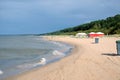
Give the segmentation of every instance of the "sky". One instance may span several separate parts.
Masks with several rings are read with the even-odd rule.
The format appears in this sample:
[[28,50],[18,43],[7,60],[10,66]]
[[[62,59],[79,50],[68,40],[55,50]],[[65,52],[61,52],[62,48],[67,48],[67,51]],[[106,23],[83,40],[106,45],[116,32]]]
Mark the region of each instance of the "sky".
[[39,34],[56,31],[56,30],[60,30],[66,28],[75,26],[86,23],[96,20],[104,19],[110,16],[113,16],[117,14],[120,14],[120,0],[0,0],[0,34]]

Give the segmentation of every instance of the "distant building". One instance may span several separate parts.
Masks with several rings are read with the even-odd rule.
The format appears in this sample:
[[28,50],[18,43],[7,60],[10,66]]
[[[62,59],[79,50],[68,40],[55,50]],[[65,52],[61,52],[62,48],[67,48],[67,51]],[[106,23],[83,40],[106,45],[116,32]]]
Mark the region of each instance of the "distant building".
[[97,32],[97,36],[102,37],[104,36],[104,33],[100,32]]
[[95,37],[96,37],[96,33],[95,32],[91,32],[87,35],[92,38]]
[[104,33],[100,32],[94,33],[96,32],[92,32],[87,35],[92,38],[95,37],[103,37],[104,35]]
[[87,34],[85,33],[78,33],[77,32],[76,37],[81,38],[87,37]]

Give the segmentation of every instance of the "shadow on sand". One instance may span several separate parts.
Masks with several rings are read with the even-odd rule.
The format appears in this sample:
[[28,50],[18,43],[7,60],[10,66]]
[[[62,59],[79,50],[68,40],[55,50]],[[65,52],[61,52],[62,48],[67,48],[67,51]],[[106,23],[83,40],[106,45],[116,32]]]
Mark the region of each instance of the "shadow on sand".
[[98,43],[92,42],[91,44],[100,44]]
[[120,56],[120,55],[119,55],[115,53],[102,53],[102,55],[111,56]]

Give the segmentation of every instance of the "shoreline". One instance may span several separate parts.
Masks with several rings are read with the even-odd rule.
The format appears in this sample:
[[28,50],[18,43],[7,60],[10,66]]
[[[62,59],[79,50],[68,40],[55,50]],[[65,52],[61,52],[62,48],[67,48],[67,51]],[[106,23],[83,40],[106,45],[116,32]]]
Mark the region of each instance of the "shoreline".
[[69,47],[69,50],[63,54],[65,54],[65,56],[60,58],[60,57],[57,59],[47,63],[47,64],[34,68],[33,68],[30,70],[25,71],[21,73],[19,73],[15,75],[10,76],[6,78],[1,79],[4,80],[15,80],[19,77],[27,74],[37,70],[40,69],[41,69],[52,64],[56,63],[62,59],[66,57],[70,56],[74,49],[74,46],[71,44],[64,42],[56,40],[56,41],[55,40],[51,40],[50,37],[43,37],[44,39],[48,41],[52,41],[54,43],[55,41],[56,44],[56,42],[63,45],[65,45]]
[[31,71],[26,72],[20,75],[15,76],[4,80],[81,80],[79,79],[84,80],[119,80],[120,78],[120,56],[112,56],[112,54],[116,54],[116,48],[115,41],[119,39],[120,39],[120,38],[100,38],[100,43],[98,44],[94,44],[94,39],[88,38],[79,39],[67,37],[61,37],[55,36],[53,37],[47,37],[48,40],[64,42],[71,45],[74,45],[75,47],[72,51],[71,55],[65,57],[58,61],[47,65],[42,67],[43,68],[38,68]]

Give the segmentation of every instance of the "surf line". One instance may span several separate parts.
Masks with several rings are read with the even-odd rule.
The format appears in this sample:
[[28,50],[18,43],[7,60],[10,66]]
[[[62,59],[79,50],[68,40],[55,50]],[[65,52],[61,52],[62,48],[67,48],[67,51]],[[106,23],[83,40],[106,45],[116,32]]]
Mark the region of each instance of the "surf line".
[[41,61],[36,64],[33,66],[44,65],[46,64],[46,59],[45,58],[41,58],[40,60]]
[[4,74],[3,73],[2,69],[1,71],[0,69],[0,75]]

